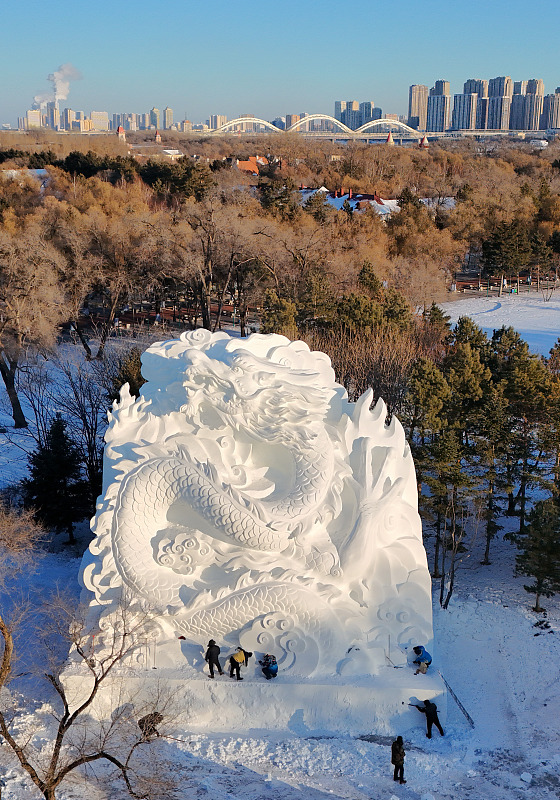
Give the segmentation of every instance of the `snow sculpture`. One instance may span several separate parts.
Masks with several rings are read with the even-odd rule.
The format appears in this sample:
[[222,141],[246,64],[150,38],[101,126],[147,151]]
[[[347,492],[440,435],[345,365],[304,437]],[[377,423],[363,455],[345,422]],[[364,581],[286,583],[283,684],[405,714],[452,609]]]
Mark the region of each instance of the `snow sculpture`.
[[282,671],[298,675],[371,674],[387,663],[387,654],[395,664],[406,660],[402,647],[432,639],[430,584],[418,513],[414,464],[400,424],[395,418],[385,426],[386,408],[381,399],[370,412],[371,391],[353,405],[335,378],[328,357],[281,336],[255,334],[244,340],[200,330],[151,346],[142,357],[145,384],[137,401],[124,386],[112,413],[106,439],[103,494],[92,526],[96,536],[84,561],[81,580],[94,595],[90,614],[108,620],[123,587],[152,613],[159,647],[170,665],[184,658],[177,645],[177,636],[203,647],[210,637],[260,653],[275,652]]

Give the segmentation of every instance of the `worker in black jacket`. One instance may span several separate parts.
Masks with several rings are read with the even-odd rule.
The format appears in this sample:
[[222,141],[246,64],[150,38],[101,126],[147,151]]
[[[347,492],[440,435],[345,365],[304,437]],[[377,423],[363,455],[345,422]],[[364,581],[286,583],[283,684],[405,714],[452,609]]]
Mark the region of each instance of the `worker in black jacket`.
[[216,666],[220,675],[224,674],[221,666],[219,660],[220,648],[216,644],[215,640],[211,639],[208,644],[208,648],[205,655],[205,660],[208,664],[210,673],[210,678],[214,679],[214,668]]
[[438,717],[436,704],[428,700],[424,700],[424,707],[416,705],[415,706],[420,712],[426,714],[427,728],[427,738],[432,738],[432,726],[435,725],[442,737],[444,733]]

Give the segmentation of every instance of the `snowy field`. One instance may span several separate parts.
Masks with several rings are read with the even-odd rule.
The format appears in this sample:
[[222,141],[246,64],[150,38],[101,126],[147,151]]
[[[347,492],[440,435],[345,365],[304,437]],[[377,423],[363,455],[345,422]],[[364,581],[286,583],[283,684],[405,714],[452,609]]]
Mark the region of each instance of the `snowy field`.
[[[483,542],[478,541],[459,569],[455,594],[447,611],[440,610],[434,586],[434,619],[437,648],[432,670],[439,668],[474,721],[473,730],[450,696],[445,736],[426,740],[422,714],[414,727],[402,731],[406,751],[404,787],[393,782],[389,739],[365,730],[360,738],[296,727],[285,732],[240,729],[222,733],[189,730],[188,723],[165,728],[168,737],[143,746],[147,764],[157,758],[158,770],[177,781],[176,797],[187,800],[315,800],[330,798],[357,800],[518,800],[551,800],[560,794],[560,598],[543,599],[548,615],[536,615],[530,610],[534,597],[523,590],[524,579],[514,576],[515,547],[499,537],[492,545],[491,566],[481,566]],[[460,315],[469,315],[488,332],[504,324],[514,326],[536,351],[546,354],[560,334],[560,296],[545,304],[537,293],[528,296],[466,300],[444,306],[455,322]],[[40,593],[59,585],[77,589],[78,557],[47,554],[38,565],[38,573],[28,579],[30,589]],[[129,796],[108,771],[100,785],[85,777],[73,776],[58,789],[58,800],[120,800]],[[39,797],[3,744],[0,749],[1,800],[32,800]],[[25,455],[0,434],[0,486],[24,473]],[[47,745],[51,708],[38,693],[39,713],[22,719],[19,732]],[[250,677],[239,686],[224,676],[229,698],[221,713],[227,718],[229,703],[235,703],[236,690],[251,691]],[[7,427],[11,420],[3,413],[0,423]],[[423,678],[416,676],[420,699]],[[425,540],[431,558],[432,540]]]
[[526,294],[514,295],[508,294],[501,297],[470,297],[451,303],[446,303],[441,306],[450,317],[453,324],[462,316],[468,316],[491,337],[494,330],[506,326],[513,326],[530,345],[532,350],[546,356],[560,335],[560,290],[556,290],[549,301],[545,301],[541,292],[534,291]]

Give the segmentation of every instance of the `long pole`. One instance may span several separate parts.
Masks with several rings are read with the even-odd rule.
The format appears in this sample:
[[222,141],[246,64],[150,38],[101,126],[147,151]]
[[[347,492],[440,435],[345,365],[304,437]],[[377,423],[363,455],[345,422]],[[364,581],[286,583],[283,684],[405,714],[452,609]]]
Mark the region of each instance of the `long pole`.
[[474,722],[470,716],[445,678],[439,670],[436,670],[442,679],[446,687],[452,696],[461,711],[473,729],[475,726]]

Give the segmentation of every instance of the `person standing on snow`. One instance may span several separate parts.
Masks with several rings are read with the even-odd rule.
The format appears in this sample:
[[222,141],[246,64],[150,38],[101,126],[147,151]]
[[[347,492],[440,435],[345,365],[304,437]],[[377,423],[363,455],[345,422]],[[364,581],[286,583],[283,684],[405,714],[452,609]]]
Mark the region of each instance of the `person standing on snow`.
[[405,753],[402,736],[398,736],[396,740],[392,744],[391,762],[394,766],[394,775],[393,780],[398,781],[399,780],[401,784],[405,784],[407,782],[404,778],[404,765]]
[[240,675],[240,668],[243,663],[247,668],[249,659],[253,654],[252,652],[246,651],[242,648],[238,647],[235,653],[230,658],[230,678],[234,678],[234,670],[238,681],[243,679]]
[[436,704],[428,700],[424,700],[424,707],[416,705],[415,706],[420,712],[426,714],[427,728],[426,738],[432,738],[432,727],[434,724],[442,736],[444,736],[444,732],[441,725],[438,717]]
[[215,640],[211,639],[208,644],[208,648],[205,655],[205,660],[208,664],[210,673],[209,677],[213,679],[214,677],[214,668],[216,666],[220,675],[224,674],[219,661],[220,648],[216,644]]

